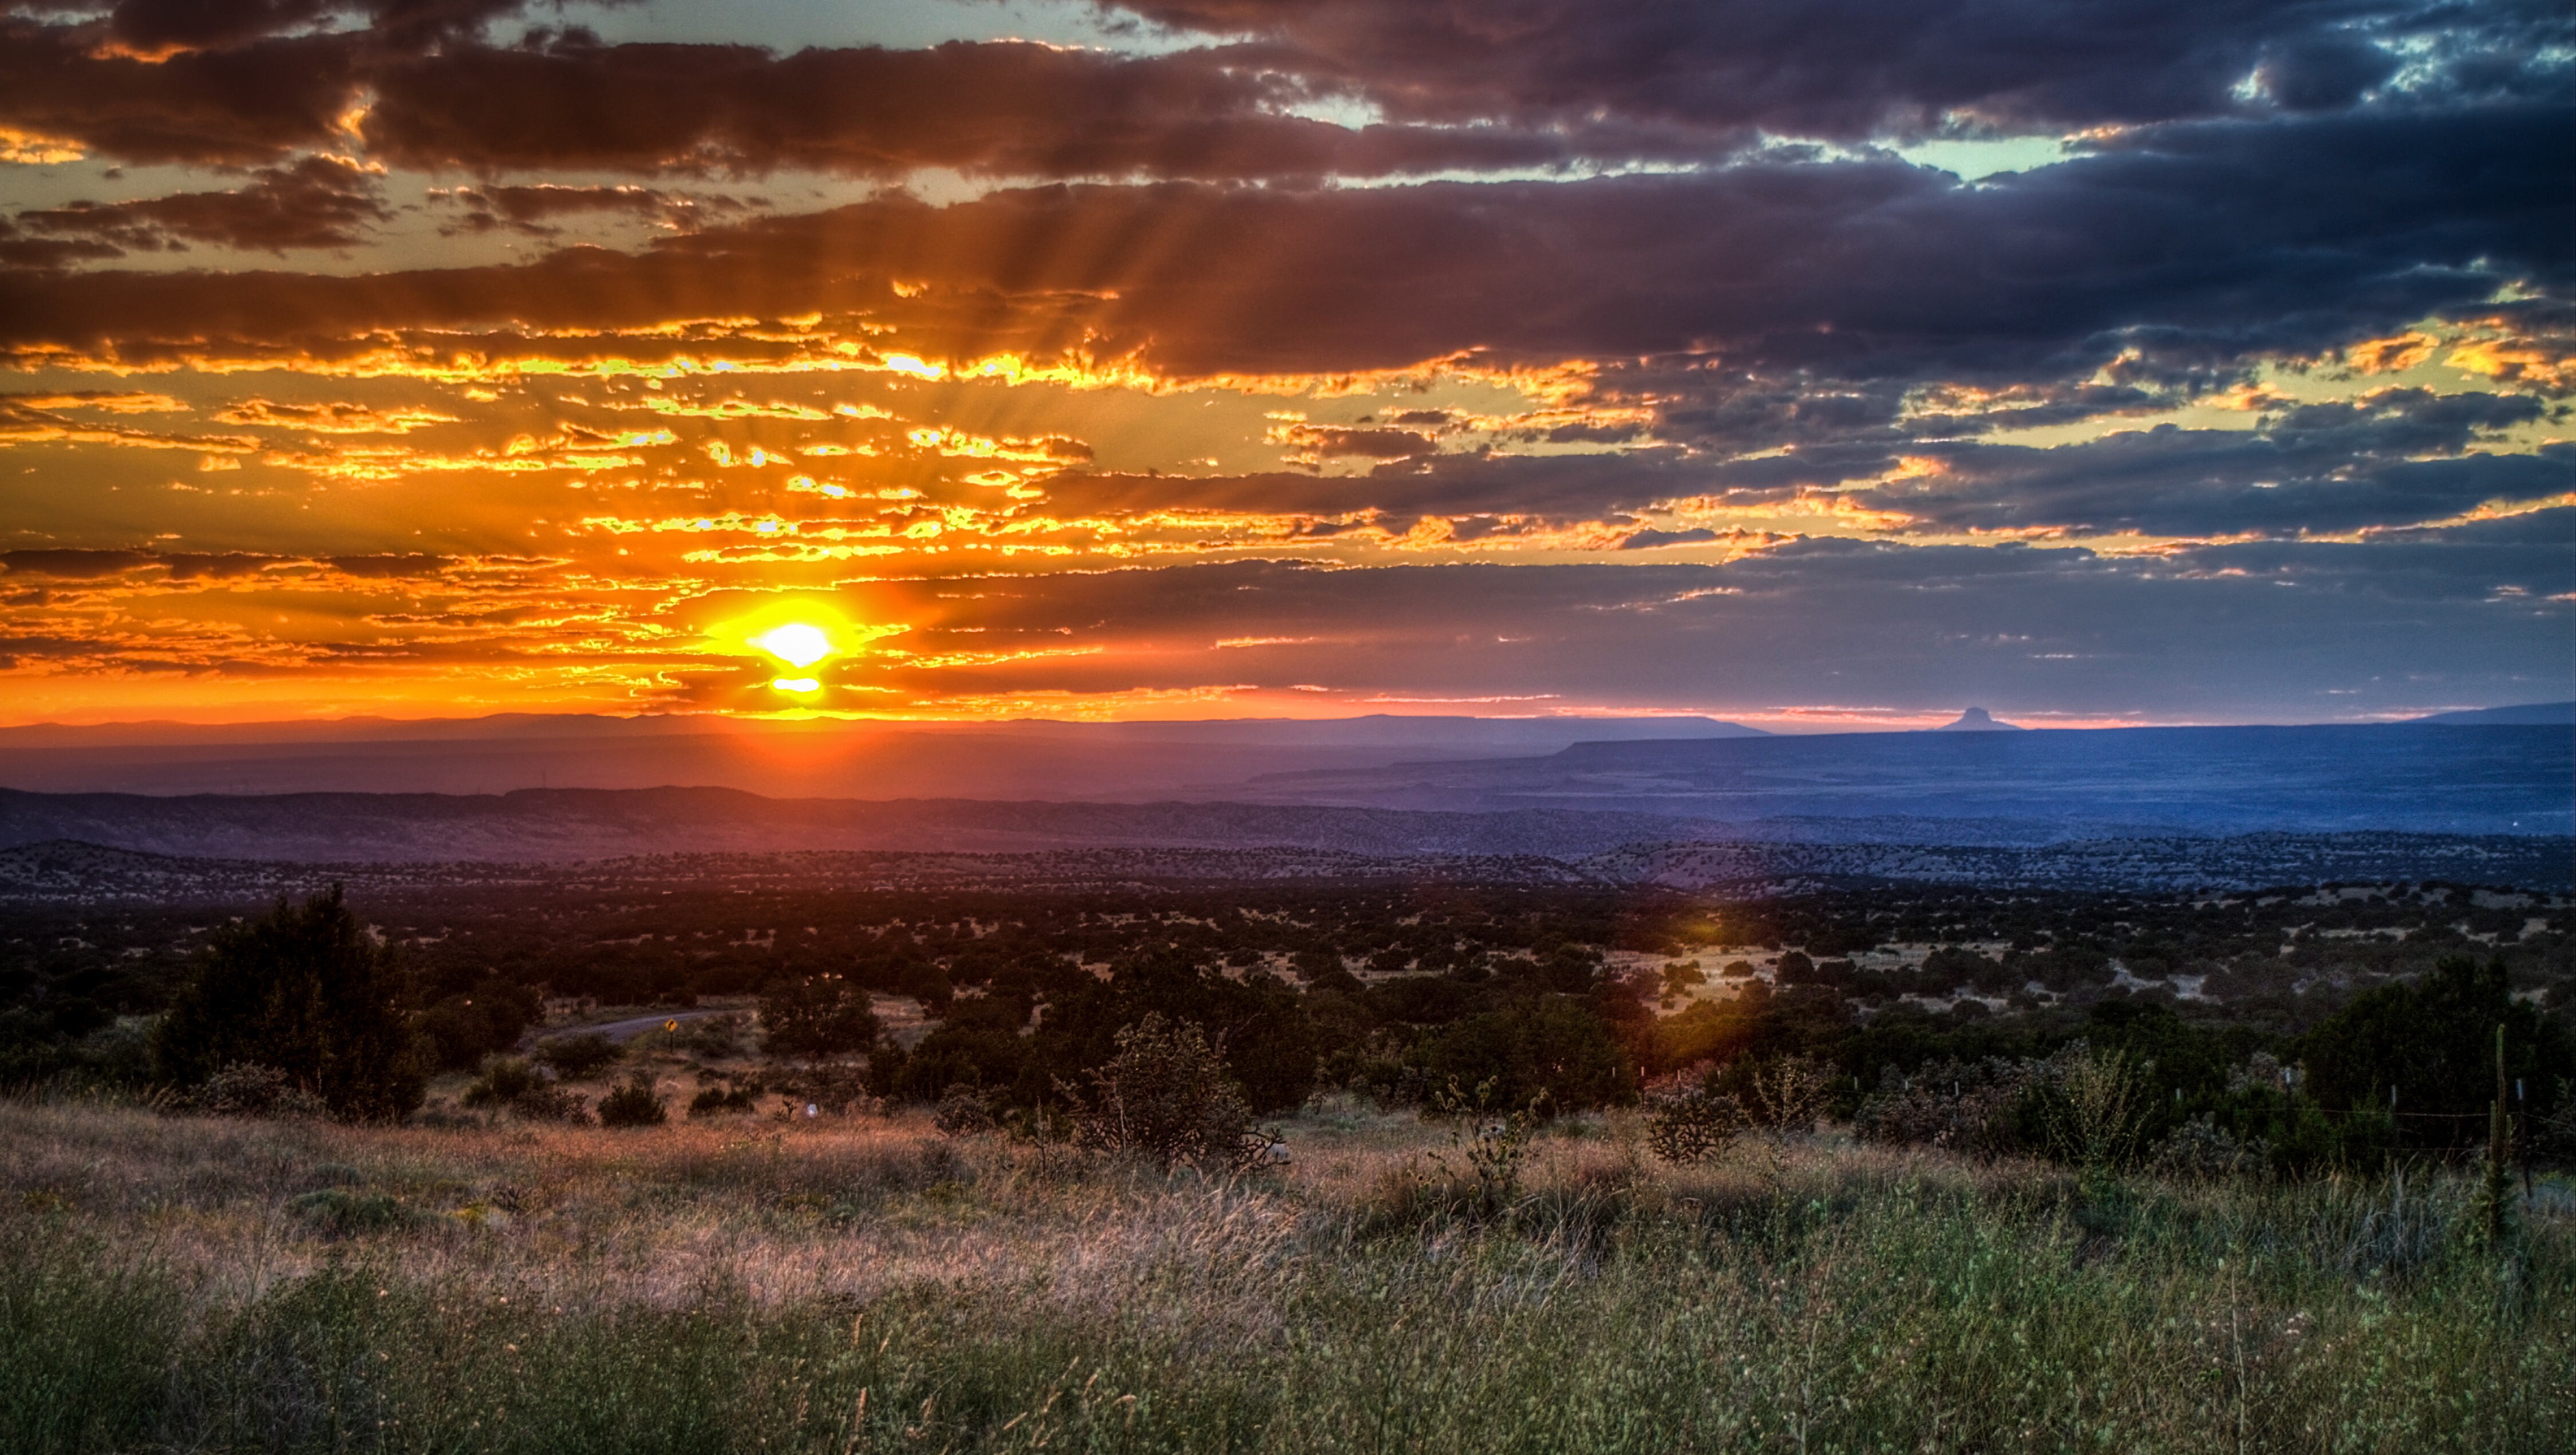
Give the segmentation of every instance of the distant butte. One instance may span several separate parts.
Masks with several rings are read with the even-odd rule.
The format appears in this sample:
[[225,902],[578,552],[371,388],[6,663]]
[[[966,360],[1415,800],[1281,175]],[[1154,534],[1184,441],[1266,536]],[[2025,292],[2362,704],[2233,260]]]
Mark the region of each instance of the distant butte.
[[2025,731],[2020,726],[1994,720],[1983,707],[1968,707],[1959,718],[1934,730],[1941,732],[1988,732]]

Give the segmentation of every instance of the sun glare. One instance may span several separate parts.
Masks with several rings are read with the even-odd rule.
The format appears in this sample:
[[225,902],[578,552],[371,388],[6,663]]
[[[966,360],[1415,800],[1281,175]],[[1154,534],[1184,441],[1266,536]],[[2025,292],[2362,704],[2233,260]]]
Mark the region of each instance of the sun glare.
[[818,679],[808,677],[796,678],[782,678],[773,679],[770,685],[773,690],[798,694],[809,694],[820,691],[821,685]]
[[[822,629],[807,623],[789,623],[775,628],[761,636],[752,639],[752,643],[793,666],[800,668],[809,667],[832,653],[833,647],[829,637]],[[782,679],[780,686],[788,686],[788,680]]]

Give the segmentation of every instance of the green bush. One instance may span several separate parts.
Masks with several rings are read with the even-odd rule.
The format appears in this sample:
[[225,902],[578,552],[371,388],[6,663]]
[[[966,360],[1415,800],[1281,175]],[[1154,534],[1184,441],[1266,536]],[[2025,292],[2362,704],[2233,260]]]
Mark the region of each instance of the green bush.
[[288,1212],[321,1232],[337,1236],[398,1230],[421,1222],[421,1215],[389,1194],[334,1186],[307,1192],[288,1201]]
[[865,990],[844,976],[824,974],[775,981],[764,990],[759,1009],[764,1051],[774,1057],[825,1059],[864,1050],[875,1041],[880,1029]]
[[1559,995],[1523,998],[1502,1009],[1458,1020],[1427,1037],[1407,1058],[1434,1087],[1453,1081],[1470,1087],[1493,1081],[1498,1103],[1521,1107],[1543,1096],[1557,1112],[1580,1110],[1633,1101],[1638,1084],[1634,1065],[1607,1022],[1584,1002]]
[[948,1136],[967,1136],[993,1131],[998,1124],[989,1100],[976,1088],[964,1084],[949,1087],[934,1109],[933,1121],[938,1130]]
[[200,1087],[226,1067],[245,1063],[273,1067],[291,1084],[319,1098],[333,1115],[353,1119],[398,1119],[419,1106],[425,1095],[425,1055],[402,1010],[402,982],[391,961],[349,911],[337,886],[297,907],[282,901],[265,917],[218,931],[154,1032],[152,1053],[158,1075],[177,1086]]
[[580,1122],[589,1119],[580,1098],[569,1090],[550,1083],[523,1059],[496,1056],[487,1060],[479,1079],[467,1087],[458,1099],[466,1108],[503,1107],[522,1117],[534,1120]]
[[688,1109],[691,1117],[752,1112],[763,1088],[755,1082],[703,1087],[691,1098]]
[[626,1083],[604,1096],[597,1106],[598,1121],[603,1127],[626,1128],[663,1125],[668,1119],[665,1101],[657,1092],[650,1077],[640,1071]]
[[602,1033],[587,1032],[550,1037],[540,1040],[535,1047],[535,1058],[567,1078],[576,1079],[586,1078],[623,1059],[624,1049]]
[[473,1068],[486,1055],[512,1047],[541,1011],[541,999],[536,991],[490,976],[463,993],[446,997],[429,1006],[420,1016],[420,1029],[427,1038],[435,1064],[443,1070]]
[[1197,1024],[1168,1022],[1160,1014],[1148,1014],[1143,1020],[1116,1033],[1117,1054],[1092,1073],[1088,1096],[1064,1088],[1073,1102],[1076,1141],[1095,1150],[1141,1157],[1168,1168],[1184,1163],[1218,1167],[1234,1165],[1250,1153],[1251,1113]]
[[1648,1148],[1660,1159],[1675,1166],[1702,1163],[1720,1154],[1742,1134],[1749,1120],[1740,1098],[1716,1089],[1716,1066],[1702,1062],[1648,1085],[1641,1100],[1646,1114]]
[[252,1117],[321,1115],[328,1109],[317,1097],[292,1084],[283,1070],[251,1063],[234,1063],[213,1074],[194,1094],[193,1101],[199,1107],[214,1114]]
[[2526,1083],[2529,1112],[2544,1117],[2553,1111],[2560,1083],[2576,1073],[2576,1048],[2565,1028],[2513,995],[2502,960],[2481,963],[2468,955],[2448,955],[2418,982],[2374,988],[2307,1034],[2299,1048],[2310,1074],[2304,1092],[2333,1112],[2387,1110],[2392,1089],[2409,1145],[2449,1148],[2467,1147],[2486,1137],[2483,1115],[2493,1094],[2497,1026],[2505,1027],[2507,1075]]

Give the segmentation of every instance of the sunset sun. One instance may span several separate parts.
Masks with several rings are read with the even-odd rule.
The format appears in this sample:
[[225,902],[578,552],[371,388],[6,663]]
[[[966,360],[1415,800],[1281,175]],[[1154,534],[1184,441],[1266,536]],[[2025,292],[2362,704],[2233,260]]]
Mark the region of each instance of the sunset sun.
[[807,668],[832,654],[835,649],[828,632],[810,623],[797,622],[778,626],[752,640],[755,645],[794,667]]

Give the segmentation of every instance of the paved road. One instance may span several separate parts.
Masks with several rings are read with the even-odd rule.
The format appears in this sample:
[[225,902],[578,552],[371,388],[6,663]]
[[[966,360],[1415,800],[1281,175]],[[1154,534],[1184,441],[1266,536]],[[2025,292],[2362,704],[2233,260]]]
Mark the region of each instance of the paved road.
[[699,1009],[661,1012],[645,1016],[597,1024],[546,1029],[537,1033],[539,1038],[562,1035],[599,1034],[620,1045],[648,1031],[662,1026],[670,1021],[688,1021],[732,1013],[722,1009]]

